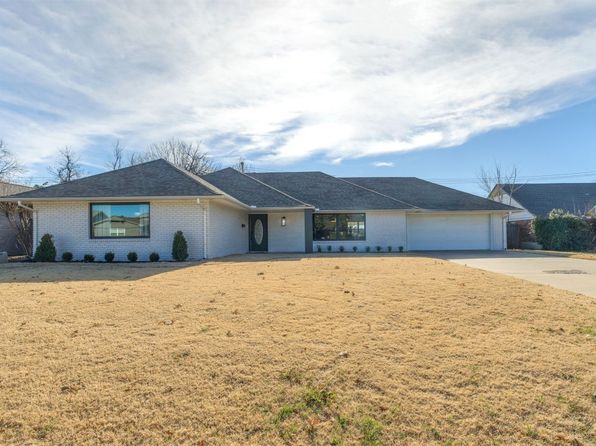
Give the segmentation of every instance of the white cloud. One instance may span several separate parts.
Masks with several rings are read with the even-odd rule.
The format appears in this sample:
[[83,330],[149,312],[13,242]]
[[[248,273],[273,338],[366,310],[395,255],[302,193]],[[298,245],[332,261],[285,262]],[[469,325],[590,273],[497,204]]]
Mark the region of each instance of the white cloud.
[[394,163],[393,162],[389,162],[377,161],[378,162],[374,162],[371,164],[375,167],[394,167]]
[[231,157],[237,155],[282,164],[321,155],[329,161],[461,144],[475,134],[518,124],[596,96],[596,5],[589,1],[549,2],[499,1],[377,1],[347,4],[343,2],[213,2],[140,0],[127,2],[5,2],[0,4],[0,136],[27,162],[42,162],[64,145],[90,149],[100,137],[121,138],[127,146],[141,148],[149,142],[173,136],[204,140],[216,156]]

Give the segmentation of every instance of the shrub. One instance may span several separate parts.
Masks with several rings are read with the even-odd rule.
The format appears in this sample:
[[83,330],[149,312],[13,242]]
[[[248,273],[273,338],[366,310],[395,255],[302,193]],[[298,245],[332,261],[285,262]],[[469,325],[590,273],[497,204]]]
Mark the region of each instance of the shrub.
[[54,262],[56,258],[56,250],[53,239],[53,235],[45,233],[42,237],[34,255],[34,260],[41,262]]
[[365,250],[367,253],[371,251],[371,250],[370,246],[366,246]]
[[138,260],[138,256],[136,252],[129,252],[127,255],[127,260],[128,258],[129,262],[136,262]]
[[91,263],[95,261],[95,259],[94,255],[90,254],[85,254],[83,257],[83,261],[86,263]]
[[62,261],[65,262],[71,262],[73,259],[73,254],[70,252],[64,252],[62,255]]
[[561,210],[552,210],[546,218],[538,217],[534,220],[532,228],[537,241],[546,249],[550,250],[571,251],[585,251],[591,249],[593,235],[589,223],[581,218],[577,216]]
[[174,236],[172,248],[172,258],[177,261],[185,261],[188,257],[188,247],[187,242],[184,236],[182,231],[177,231]]
[[398,250],[400,253],[404,251],[404,247],[403,246],[399,246],[398,249]]
[[112,263],[114,261],[115,255],[113,252],[106,252],[104,256],[104,260],[108,263]]
[[353,246],[353,252],[357,252],[358,248],[357,246]]
[[332,246],[330,245],[327,246],[327,251],[330,252],[332,251]]
[[317,245],[317,252],[321,253],[322,251],[322,247],[319,245]]
[[339,246],[339,250],[340,252],[344,252],[345,250],[344,246]]
[[152,262],[158,262],[160,258],[159,254],[156,252],[152,252],[149,257],[149,260]]
[[377,252],[381,252],[382,248],[381,246],[376,246],[376,250]]
[[392,246],[388,246],[387,249],[388,252],[392,252]]

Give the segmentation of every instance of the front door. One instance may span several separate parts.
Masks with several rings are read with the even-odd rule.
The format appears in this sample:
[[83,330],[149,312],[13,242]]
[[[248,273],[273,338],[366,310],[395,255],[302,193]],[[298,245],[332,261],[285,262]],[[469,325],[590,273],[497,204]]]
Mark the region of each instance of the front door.
[[249,214],[249,250],[256,252],[264,252],[268,251],[268,239],[267,214]]

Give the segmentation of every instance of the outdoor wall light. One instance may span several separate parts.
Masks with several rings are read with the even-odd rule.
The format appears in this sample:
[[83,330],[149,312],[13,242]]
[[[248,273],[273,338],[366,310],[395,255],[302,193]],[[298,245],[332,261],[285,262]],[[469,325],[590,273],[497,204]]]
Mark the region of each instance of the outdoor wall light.
[[281,226],[284,227],[286,226],[286,217],[284,216],[282,216],[281,221]]

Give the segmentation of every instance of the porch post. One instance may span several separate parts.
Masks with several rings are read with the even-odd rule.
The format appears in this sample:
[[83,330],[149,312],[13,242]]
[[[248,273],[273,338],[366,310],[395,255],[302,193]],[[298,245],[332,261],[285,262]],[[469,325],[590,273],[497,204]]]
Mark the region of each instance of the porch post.
[[306,209],[304,212],[304,216],[305,220],[304,224],[305,230],[305,253],[313,253],[313,209]]

